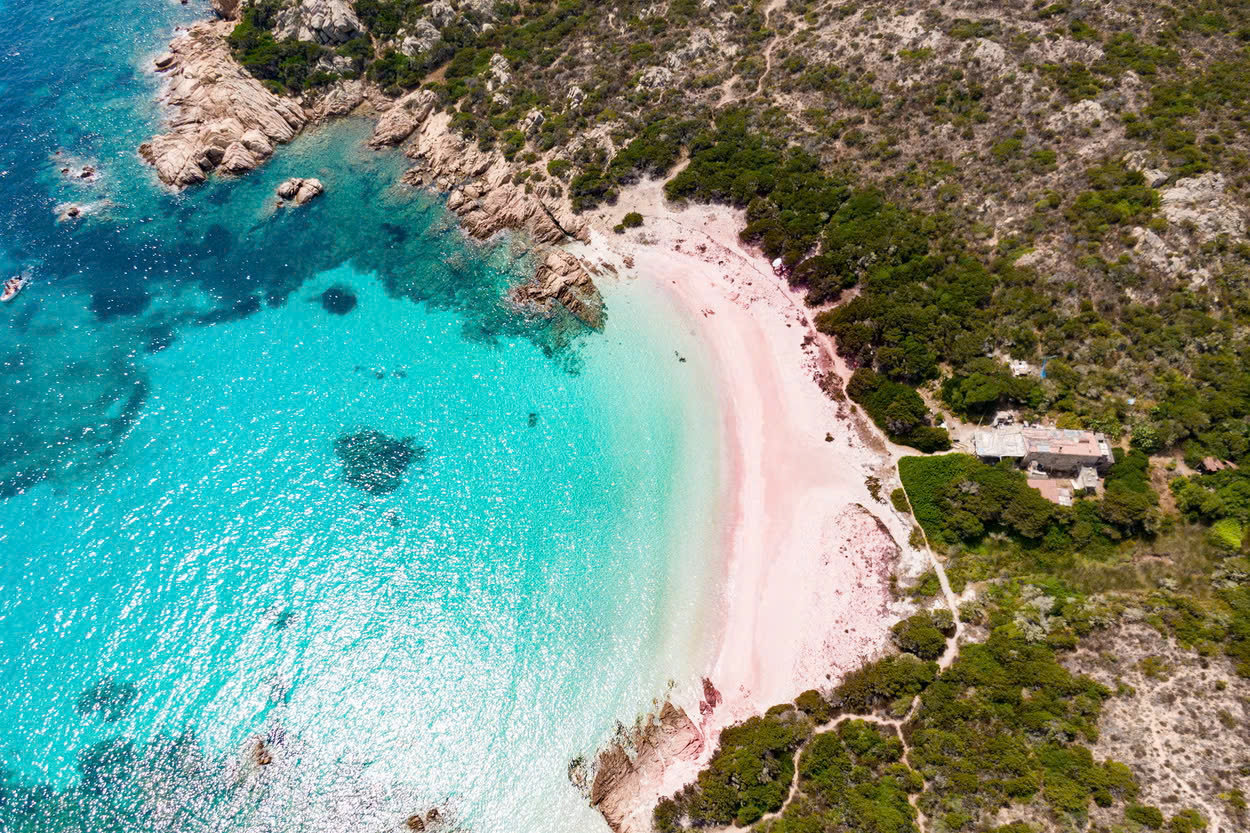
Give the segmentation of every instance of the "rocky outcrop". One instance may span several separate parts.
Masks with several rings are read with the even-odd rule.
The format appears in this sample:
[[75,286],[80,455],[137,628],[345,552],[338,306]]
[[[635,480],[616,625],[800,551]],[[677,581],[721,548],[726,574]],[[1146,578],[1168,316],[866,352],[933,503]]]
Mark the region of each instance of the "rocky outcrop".
[[321,195],[325,190],[321,180],[314,178],[302,178],[292,177],[281,183],[275,191],[281,199],[293,201],[295,205],[302,205]]
[[514,289],[510,297],[516,304],[550,314],[556,302],[587,325],[598,330],[604,326],[603,300],[588,271],[577,258],[561,250],[548,251],[548,247],[576,240],[589,242],[589,229],[586,222],[563,206],[546,204],[541,194],[516,182],[514,168],[498,154],[485,152],[449,129],[447,113],[431,115],[436,100],[422,91],[405,96],[383,115],[370,143],[376,147],[409,140],[406,153],[416,163],[403,177],[404,183],[434,187],[448,194],[447,207],[459,216],[464,232],[477,239],[486,239],[505,229],[524,232],[538,247],[539,268],[534,279]]
[[[637,818],[639,813],[650,808],[649,796],[656,790],[667,767],[679,762],[688,764],[698,760],[704,749],[704,739],[698,728],[683,710],[666,701],[657,717],[653,717],[628,736],[613,743],[600,753],[590,792],[590,802],[603,816],[614,833],[640,833],[651,829],[650,818]],[[630,745],[634,751],[632,758],[627,749]]]
[[416,164],[403,176],[406,183],[417,185],[431,185],[449,193],[448,207],[461,217],[463,227],[473,238],[484,239],[506,229],[525,231],[536,243],[548,245],[577,240],[589,242],[589,230],[586,222],[563,207],[546,205],[540,193],[526,191],[523,185],[515,184],[513,168],[497,154],[480,152],[476,145],[449,131],[445,112],[430,118],[408,146],[407,154]]
[[290,141],[309,120],[299,104],[274,94],[232,60],[225,38],[233,27],[228,21],[208,21],[197,24],[169,45],[173,60],[166,65],[167,83],[160,99],[172,109],[166,132],[139,146],[140,156],[155,168],[162,181],[177,188],[202,182],[216,168],[236,175],[252,169],[272,153],[273,146]]
[[407,94],[399,99],[381,115],[369,143],[371,147],[377,148],[396,145],[404,141],[420,126],[426,121],[437,102],[437,94],[430,90],[421,89]]
[[[310,121],[345,115],[370,102],[382,112],[368,145],[377,148],[407,143],[406,153],[416,164],[402,177],[406,184],[433,186],[448,194],[448,207],[459,216],[464,230],[475,239],[486,239],[505,229],[524,232],[536,245],[540,266],[534,279],[513,290],[511,299],[517,304],[549,314],[558,304],[595,330],[604,327],[603,302],[587,268],[573,256],[547,248],[573,240],[589,241],[589,226],[562,202],[547,204],[543,190],[527,186],[510,163],[496,152],[485,152],[450,129],[449,115],[436,112],[437,93],[418,89],[388,104],[377,89],[360,80],[340,81],[305,108],[294,100],[273,94],[234,61],[225,39],[233,27],[227,19],[199,23],[173,42],[157,66],[169,78],[161,99],[172,108],[167,131],[140,146],[140,153],[165,183],[178,187],[203,182],[213,170],[236,175],[253,169],[273,154],[276,145],[289,141]],[[348,0],[303,0],[281,11],[274,35],[333,44],[353,37],[362,30]],[[279,197],[301,206],[324,191],[318,179],[289,179],[278,188]],[[510,82],[508,62],[496,54],[489,65],[495,86]],[[223,18],[239,14],[240,1],[215,0],[214,8]],[[526,116],[526,131],[535,132],[544,117],[537,109]],[[437,2],[430,6],[430,15],[437,16]]]
[[364,82],[357,79],[340,81],[329,88],[312,107],[312,120],[317,121],[324,121],[329,119],[348,115],[365,102],[368,96],[368,91]]
[[274,37],[279,40],[290,38],[305,41],[311,41],[324,45],[335,45],[342,44],[365,34],[365,28],[357,16],[349,0],[300,0],[293,5],[279,12],[275,22]]
[[604,324],[604,312],[602,296],[593,282],[590,272],[579,258],[564,250],[556,248],[547,252],[533,279],[514,288],[510,294],[511,300],[521,306],[536,309],[544,313],[550,313],[554,304],[558,303],[585,324],[600,331]]
[[242,4],[242,0],[211,0],[211,4],[214,12],[221,18],[227,20],[235,20],[239,18]]
[[1162,192],[1160,210],[1170,223],[1192,228],[1199,240],[1208,240],[1223,235],[1234,237],[1244,236],[1246,232],[1246,217],[1227,192],[1224,174],[1208,173],[1199,176],[1180,179],[1171,187]]
[[226,147],[219,165],[219,169],[230,174],[242,174],[255,168],[259,163],[257,156],[240,141],[235,141]]
[[509,63],[505,57],[497,53],[491,57],[489,64],[489,73],[490,77],[486,84],[489,91],[505,86],[511,82],[511,71]]
[[644,70],[639,79],[637,85],[637,90],[652,90],[665,88],[671,84],[673,77],[673,72],[665,66],[654,66]]
[[401,31],[397,50],[409,57],[414,57],[432,48],[441,39],[441,34],[438,28],[428,18],[420,18],[410,30]]

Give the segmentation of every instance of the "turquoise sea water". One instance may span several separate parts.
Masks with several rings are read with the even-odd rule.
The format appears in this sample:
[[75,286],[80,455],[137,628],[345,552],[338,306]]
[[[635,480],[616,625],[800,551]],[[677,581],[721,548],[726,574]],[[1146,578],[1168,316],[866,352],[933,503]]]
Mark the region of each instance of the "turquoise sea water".
[[[0,26],[11,34],[0,63],[0,96],[9,119],[0,154],[0,270],[30,269],[32,284],[0,314],[0,830],[373,831],[399,829],[408,814],[437,806],[462,829],[485,832],[603,830],[567,777],[567,765],[664,692],[670,677],[689,684],[706,659],[701,624],[715,589],[716,414],[701,349],[663,300],[637,285],[607,285],[608,329],[589,334],[570,321],[527,321],[499,301],[529,263],[516,241],[466,244],[435,197],[394,186],[403,158],[362,148],[368,124],[346,122],[300,139],[254,175],[174,195],[162,190],[133,153],[160,118],[149,100],[157,82],[145,69],[177,25],[204,15],[206,4],[145,0],[1,2]],[[344,478],[343,439],[365,430],[407,443],[400,478],[370,492]],[[329,192],[300,211],[272,211],[272,189],[287,175],[319,175]],[[77,224],[56,223],[55,206],[72,198],[97,212]],[[355,307],[339,316],[321,302],[327,289],[355,296]],[[88,162],[101,170],[97,183],[81,184],[59,173]]]

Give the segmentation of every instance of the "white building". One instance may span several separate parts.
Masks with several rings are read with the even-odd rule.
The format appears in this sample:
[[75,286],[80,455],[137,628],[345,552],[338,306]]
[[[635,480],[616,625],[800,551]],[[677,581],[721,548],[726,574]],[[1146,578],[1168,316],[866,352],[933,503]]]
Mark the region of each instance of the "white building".
[[1077,476],[1084,481],[1083,469],[1091,469],[1098,475],[1102,475],[1115,462],[1111,447],[1104,434],[1081,430],[1034,427],[1006,427],[993,430],[979,431],[974,436],[975,455],[988,462],[997,462],[1004,459],[1012,460],[1024,468],[1052,475],[1059,474]]

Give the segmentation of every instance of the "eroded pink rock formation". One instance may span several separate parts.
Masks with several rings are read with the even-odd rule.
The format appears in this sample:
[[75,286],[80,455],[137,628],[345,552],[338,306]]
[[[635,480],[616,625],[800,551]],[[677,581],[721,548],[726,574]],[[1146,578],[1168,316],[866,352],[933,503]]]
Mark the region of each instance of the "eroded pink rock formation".
[[161,58],[168,81],[159,99],[171,107],[166,132],[139,146],[140,156],[155,168],[162,181],[177,188],[202,182],[216,169],[236,175],[252,169],[271,154],[275,145],[290,141],[309,120],[300,104],[272,93],[234,61],[225,40],[233,25],[227,21],[206,21],[197,24],[170,44],[169,54]]
[[635,750],[632,759],[622,742],[613,743],[599,754],[595,776],[590,789],[590,804],[600,811],[614,833],[640,833],[651,828],[649,820],[636,818],[641,806],[651,806],[641,798],[654,792],[654,782],[662,777],[667,768],[676,764],[690,764],[698,760],[704,748],[704,737],[686,712],[666,701],[658,713],[627,739]]

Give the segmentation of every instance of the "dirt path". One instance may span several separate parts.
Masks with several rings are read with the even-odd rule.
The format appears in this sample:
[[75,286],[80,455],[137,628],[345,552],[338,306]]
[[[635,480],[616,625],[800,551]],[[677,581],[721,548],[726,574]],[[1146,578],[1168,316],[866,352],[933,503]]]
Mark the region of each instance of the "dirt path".
[[[758,80],[754,96],[758,96],[762,94],[765,80],[772,71],[772,54],[775,48],[781,40],[780,34],[774,34],[764,51],[765,69]],[[765,26],[768,26],[773,13],[785,5],[785,0],[771,0],[764,12]]]
[[[754,92],[748,97],[757,97],[763,94],[764,84],[772,69],[772,53],[782,39],[781,35],[775,33],[763,50],[764,64],[764,69],[759,78]],[[717,105],[719,109],[742,99],[743,96],[735,95],[732,90],[734,84],[738,79],[737,75],[729,77],[722,85],[720,99]],[[766,28],[773,13],[779,10],[786,4],[786,0],[771,0],[764,10],[764,19]],[[805,24],[800,20],[799,28],[804,28]]]

